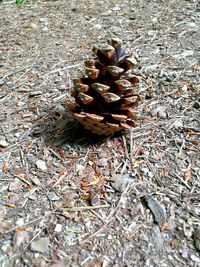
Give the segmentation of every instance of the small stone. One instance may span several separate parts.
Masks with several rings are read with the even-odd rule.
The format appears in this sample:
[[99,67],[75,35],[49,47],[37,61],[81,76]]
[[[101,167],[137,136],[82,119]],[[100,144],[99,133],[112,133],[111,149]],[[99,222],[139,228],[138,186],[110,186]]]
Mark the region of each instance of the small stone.
[[179,120],[176,120],[173,124],[176,129],[183,127],[183,121],[181,119],[177,119]]
[[30,92],[29,96],[31,97],[35,96],[42,95],[43,92],[40,90],[41,91],[36,91]]
[[194,232],[193,236],[195,243],[196,248],[200,251],[200,228],[197,228]]
[[34,184],[38,186],[42,185],[41,184],[40,180],[36,177],[32,177],[31,179]]
[[199,109],[200,109],[200,100],[199,102],[195,102],[193,105],[194,108]]
[[49,194],[48,192],[47,198],[48,196],[49,200],[53,201],[57,201],[61,199],[60,198],[56,193],[52,192],[50,192]]
[[3,252],[7,253],[11,247],[11,240],[5,240],[0,248]]
[[45,238],[42,238],[32,242],[31,245],[31,250],[34,251],[42,253],[45,253],[47,251],[49,243],[49,238],[47,237],[43,237]]
[[108,240],[112,240],[113,236],[112,238],[112,235],[108,235],[107,238]]
[[14,191],[19,190],[22,185],[21,181],[17,178],[15,178],[15,179],[9,186],[9,191]]
[[10,144],[8,142],[4,140],[0,140],[0,147],[3,147],[4,148],[8,146]]
[[191,256],[192,261],[197,262],[195,263],[200,263],[200,258],[197,256],[193,254]]
[[158,116],[156,117],[165,118],[167,117],[166,108],[165,106],[158,106],[157,108],[152,111],[152,114],[153,116],[156,115]]
[[37,168],[43,171],[46,171],[47,167],[46,169],[46,163],[42,160],[37,160],[36,163]]
[[111,9],[114,11],[120,11],[121,9],[121,7],[117,5]]
[[112,10],[108,10],[103,13],[102,12],[102,16],[108,16],[112,14]]
[[118,175],[113,175],[112,178],[113,181],[112,186],[116,191],[123,192],[123,191],[126,187],[129,184],[133,183],[134,180],[128,176],[126,175],[120,175],[116,174]]
[[188,250],[187,248],[183,248],[182,251],[182,253],[181,254],[184,259],[187,259],[188,257],[188,253],[189,255]]
[[94,28],[98,30],[102,29],[102,25],[100,24],[96,24],[95,26],[94,24]]
[[39,18],[39,21],[42,22],[46,22],[47,20],[47,18],[43,17]]
[[46,32],[50,30],[49,29],[46,25],[42,30],[44,31],[42,32]]
[[4,83],[4,81],[0,79],[0,85],[1,87]]
[[33,23],[31,23],[30,26],[34,29],[36,29],[38,27],[37,24]]
[[18,219],[16,222],[16,226],[22,226],[24,223],[24,219],[22,218]]
[[56,224],[54,231],[57,232],[61,232],[62,230],[62,225],[60,224]]

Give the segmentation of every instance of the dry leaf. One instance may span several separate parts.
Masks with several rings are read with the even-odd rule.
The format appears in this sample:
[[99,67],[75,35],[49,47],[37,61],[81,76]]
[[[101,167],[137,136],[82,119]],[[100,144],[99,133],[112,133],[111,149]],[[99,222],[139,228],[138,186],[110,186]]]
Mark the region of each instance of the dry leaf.
[[98,184],[99,180],[99,178],[98,177],[94,177],[92,182],[91,182],[88,184],[86,185],[89,186]]
[[161,232],[169,230],[169,226],[167,222],[164,222],[161,226],[160,224],[160,228]]
[[83,181],[79,183],[81,184],[80,185],[81,189],[87,192],[90,190],[87,183]]
[[164,168],[161,172],[161,176],[163,177],[167,177],[168,175],[168,171],[165,169]]
[[136,159],[134,162],[134,166],[136,167],[142,164],[143,162],[144,161],[140,159]]
[[138,148],[137,146],[133,152],[133,155],[138,155],[141,151],[141,147],[139,145]]
[[26,170],[20,168],[16,168],[16,170],[15,168],[13,173],[19,175],[17,174],[22,174],[26,173]]
[[15,208],[16,207],[15,204],[11,203],[5,203],[4,205],[10,208]]
[[24,231],[27,229],[24,227],[19,227],[15,229],[15,232],[19,232]]
[[189,178],[190,180],[191,174],[191,170],[190,169],[186,170],[186,172],[184,174],[183,180],[186,182],[188,182]]
[[3,165],[2,170],[3,172],[7,172],[9,169],[9,163],[7,162]]
[[66,168],[62,167],[61,167],[57,169],[56,168],[56,172],[60,174],[61,175],[62,175],[66,172]]

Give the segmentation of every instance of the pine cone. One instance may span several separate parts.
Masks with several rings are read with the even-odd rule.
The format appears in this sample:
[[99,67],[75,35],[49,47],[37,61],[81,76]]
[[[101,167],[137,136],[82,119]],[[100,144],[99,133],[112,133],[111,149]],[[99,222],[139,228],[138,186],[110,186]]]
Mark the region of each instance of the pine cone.
[[136,117],[133,111],[135,107],[137,107],[141,99],[139,95],[135,92],[134,85],[138,83],[139,81],[138,77],[131,74],[131,70],[137,62],[134,58],[131,58],[130,54],[121,47],[121,42],[117,39],[113,39],[103,48],[94,47],[93,51],[97,57],[93,59],[85,61],[86,70],[85,68],[86,77],[74,80],[74,88],[72,95],[76,101],[68,101],[67,106],[71,114],[87,129],[95,134],[107,136],[123,129],[129,129],[135,125]]

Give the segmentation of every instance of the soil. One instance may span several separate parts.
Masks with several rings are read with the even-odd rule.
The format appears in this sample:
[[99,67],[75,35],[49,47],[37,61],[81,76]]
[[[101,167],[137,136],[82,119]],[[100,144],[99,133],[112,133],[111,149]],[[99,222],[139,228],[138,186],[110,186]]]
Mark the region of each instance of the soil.
[[[0,7],[0,144],[0,266],[43,266],[60,267],[97,266],[133,267],[152,266],[166,267],[175,266],[200,266],[200,84],[199,80],[200,74],[200,5],[199,1],[174,0],[110,1],[38,1],[34,4],[27,0],[22,7],[17,7],[14,1],[2,1]],[[94,44],[100,45],[115,37],[120,38],[123,42],[123,46],[137,58],[138,66],[132,71],[141,79],[136,91],[145,97],[136,111],[138,119],[137,126],[129,131],[106,138],[94,138],[71,118],[65,109],[65,102],[70,96],[73,78],[81,77],[84,70],[83,61],[92,57],[91,49]]]

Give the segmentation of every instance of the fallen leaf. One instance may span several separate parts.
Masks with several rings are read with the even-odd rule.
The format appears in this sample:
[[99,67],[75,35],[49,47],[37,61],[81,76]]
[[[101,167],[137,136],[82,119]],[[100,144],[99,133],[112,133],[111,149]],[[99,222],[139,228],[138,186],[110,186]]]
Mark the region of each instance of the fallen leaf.
[[167,177],[168,175],[168,171],[165,169],[164,168],[161,172],[161,176],[163,177]]
[[17,232],[21,232],[27,229],[24,227],[19,227],[14,230]]
[[140,154],[141,150],[141,147],[139,145],[138,148],[137,146],[133,152],[133,155],[137,155]]
[[160,227],[161,232],[169,230],[169,226],[167,222],[164,222]]
[[136,167],[142,164],[143,162],[143,160],[139,159],[137,159],[135,160],[133,165]]
[[7,162],[3,165],[2,170],[3,172],[7,172],[9,169],[9,163]]
[[191,174],[191,170],[189,169],[185,171],[183,179],[185,182],[188,182],[189,178],[190,180]]
[[4,205],[10,208],[15,208],[16,207],[15,204],[11,203],[7,202],[9,203],[5,203]]
[[56,172],[60,174],[61,175],[62,175],[66,172],[66,168],[62,167],[58,167],[60,168],[56,169]]
[[86,185],[89,186],[98,184],[99,180],[99,178],[98,177],[94,177],[92,182],[91,182],[88,184]]
[[13,173],[17,175],[20,174],[25,174],[26,172],[26,170],[19,168],[15,168],[17,169],[14,169]]

